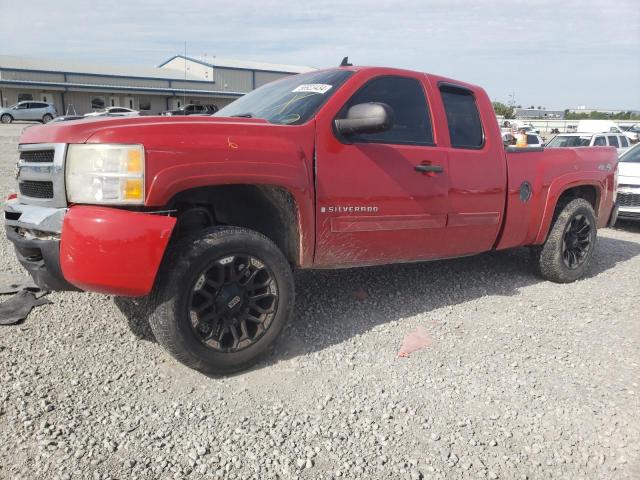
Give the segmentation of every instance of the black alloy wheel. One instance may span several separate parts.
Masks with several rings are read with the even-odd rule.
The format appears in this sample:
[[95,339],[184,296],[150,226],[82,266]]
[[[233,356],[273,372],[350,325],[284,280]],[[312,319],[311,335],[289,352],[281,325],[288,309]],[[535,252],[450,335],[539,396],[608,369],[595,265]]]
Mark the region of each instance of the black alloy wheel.
[[239,351],[257,342],[271,325],[278,303],[278,287],[272,271],[259,259],[253,256],[236,254],[217,259],[211,264],[204,268],[192,287],[188,305],[190,321],[195,334],[205,346],[217,351],[228,353]]
[[566,227],[563,239],[562,255],[564,264],[571,269],[576,269],[584,263],[592,246],[592,230],[593,226],[585,214],[576,214],[568,223]]
[[531,250],[536,269],[543,278],[559,283],[567,283],[575,281],[585,276],[593,259],[597,237],[597,221],[593,207],[585,198],[575,198],[571,199],[562,199],[557,206],[551,228],[543,245],[534,245]]
[[287,259],[273,241],[258,232],[243,227],[227,226],[215,226],[196,232],[191,236],[176,240],[168,248],[149,300],[150,317],[149,322],[156,340],[179,361],[206,374],[229,374],[246,368],[256,363],[259,357],[267,353],[293,314],[295,291],[292,269]]

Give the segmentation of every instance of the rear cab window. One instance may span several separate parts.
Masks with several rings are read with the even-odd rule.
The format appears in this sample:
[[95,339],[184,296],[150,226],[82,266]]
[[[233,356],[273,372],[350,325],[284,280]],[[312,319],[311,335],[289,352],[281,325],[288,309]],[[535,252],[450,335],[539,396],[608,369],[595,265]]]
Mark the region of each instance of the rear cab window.
[[484,134],[479,112],[473,92],[466,88],[455,85],[447,84],[441,84],[439,87],[446,114],[451,144],[452,148],[473,149],[481,149],[484,145]]

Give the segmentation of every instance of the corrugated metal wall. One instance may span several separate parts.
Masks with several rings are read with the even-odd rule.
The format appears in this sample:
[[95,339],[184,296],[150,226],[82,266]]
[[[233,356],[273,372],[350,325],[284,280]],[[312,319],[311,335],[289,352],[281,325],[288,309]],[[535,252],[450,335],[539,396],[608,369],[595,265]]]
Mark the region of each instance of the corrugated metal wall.
[[30,72],[26,71],[18,71],[6,70],[2,69],[1,76],[2,80],[17,80],[30,81],[53,82],[64,82],[64,75],[60,73]]
[[256,71],[255,76],[256,88],[278,79],[290,76],[289,74],[278,73],[264,72]]
[[253,88],[253,75],[252,71],[238,70],[219,68],[214,68],[213,73],[216,91],[225,91],[245,93],[251,91]]
[[210,91],[217,90],[216,85],[212,82],[208,82],[204,83],[200,82],[193,82],[177,80],[171,80],[171,89],[182,89]]
[[147,79],[142,79],[123,77],[98,76],[77,74],[67,74],[67,82],[74,84],[106,85],[111,86],[143,87],[162,88],[169,88],[169,80]]

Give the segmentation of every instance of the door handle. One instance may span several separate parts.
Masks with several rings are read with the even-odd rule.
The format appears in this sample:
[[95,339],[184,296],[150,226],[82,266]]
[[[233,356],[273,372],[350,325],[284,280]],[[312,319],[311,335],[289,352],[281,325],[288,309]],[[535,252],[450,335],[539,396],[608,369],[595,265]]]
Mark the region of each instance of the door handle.
[[419,172],[426,173],[442,173],[443,171],[443,167],[438,165],[419,164],[414,167],[415,170]]

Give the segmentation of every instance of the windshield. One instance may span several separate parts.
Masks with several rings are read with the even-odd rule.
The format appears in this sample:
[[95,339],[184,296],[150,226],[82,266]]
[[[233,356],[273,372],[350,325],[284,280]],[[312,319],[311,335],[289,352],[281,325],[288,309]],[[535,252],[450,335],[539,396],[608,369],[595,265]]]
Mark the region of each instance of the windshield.
[[623,153],[619,158],[619,162],[640,163],[640,144],[637,144],[632,148]]
[[589,146],[592,136],[562,136],[558,135],[551,140],[547,145],[549,147],[584,147]]
[[354,72],[347,70],[331,70],[307,73],[288,77],[281,80],[270,83],[251,92],[218,111],[214,116],[221,117],[239,117],[262,118],[271,123],[291,125],[304,123],[312,117],[320,107],[345,81]]

